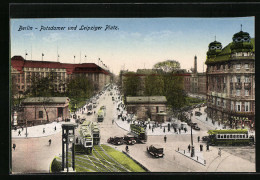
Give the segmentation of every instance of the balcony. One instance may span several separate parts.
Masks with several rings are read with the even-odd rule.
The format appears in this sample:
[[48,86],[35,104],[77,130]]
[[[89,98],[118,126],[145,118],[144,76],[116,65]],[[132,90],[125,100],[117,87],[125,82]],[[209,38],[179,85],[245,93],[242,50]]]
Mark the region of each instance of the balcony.
[[235,88],[238,89],[242,89],[242,83],[240,82],[236,82],[235,84]]
[[244,82],[244,89],[251,89],[251,83],[250,82],[246,82],[245,84]]

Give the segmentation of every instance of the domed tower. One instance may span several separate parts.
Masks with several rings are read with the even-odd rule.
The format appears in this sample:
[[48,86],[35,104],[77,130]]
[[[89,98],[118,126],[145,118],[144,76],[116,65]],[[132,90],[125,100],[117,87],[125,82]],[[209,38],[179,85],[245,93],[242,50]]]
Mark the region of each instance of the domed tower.
[[250,33],[244,32],[243,33],[242,28],[241,26],[241,31],[237,33],[234,34],[232,39],[233,39],[232,45],[230,47],[232,55],[233,54],[237,53],[246,52],[248,53],[253,51],[253,44],[251,42],[251,38],[249,34]]
[[214,57],[221,52],[222,48],[222,44],[219,42],[215,40],[215,41],[210,43],[208,47],[209,48],[207,52],[208,59],[209,58],[210,58]]

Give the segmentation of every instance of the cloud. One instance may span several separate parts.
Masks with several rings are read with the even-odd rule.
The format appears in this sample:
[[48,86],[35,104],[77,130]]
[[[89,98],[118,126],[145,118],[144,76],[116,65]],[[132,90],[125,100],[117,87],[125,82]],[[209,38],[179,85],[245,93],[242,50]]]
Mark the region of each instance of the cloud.
[[177,38],[181,36],[182,35],[184,34],[180,31],[174,32],[175,31],[166,30],[162,30],[164,31],[152,32],[150,33],[145,36],[144,39],[146,41],[162,40],[167,40]]
[[49,43],[52,42],[50,43],[55,42],[59,40],[62,39],[61,36],[61,34],[59,33],[51,33],[49,34],[45,37],[42,38],[42,40],[47,42]]
[[29,38],[29,40],[35,40],[36,38],[34,33],[32,32],[24,34],[25,37]]

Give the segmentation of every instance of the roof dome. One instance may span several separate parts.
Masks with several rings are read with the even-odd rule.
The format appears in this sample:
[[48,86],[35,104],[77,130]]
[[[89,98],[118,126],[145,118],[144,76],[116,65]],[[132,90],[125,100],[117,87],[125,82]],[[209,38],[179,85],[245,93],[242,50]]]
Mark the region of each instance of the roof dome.
[[250,37],[249,33],[245,32],[243,32],[242,30],[239,32],[234,34],[232,40],[233,38],[233,42],[250,42]]
[[209,48],[207,54],[208,56],[213,55],[215,55],[221,52],[222,48],[222,44],[219,42],[215,40],[215,41],[210,43],[208,47]]
[[252,51],[253,47],[253,43],[252,45],[251,40],[249,33],[245,32],[242,31],[242,30],[239,32],[234,34],[232,40],[233,38],[233,40],[232,44],[230,48],[232,52],[248,52]]

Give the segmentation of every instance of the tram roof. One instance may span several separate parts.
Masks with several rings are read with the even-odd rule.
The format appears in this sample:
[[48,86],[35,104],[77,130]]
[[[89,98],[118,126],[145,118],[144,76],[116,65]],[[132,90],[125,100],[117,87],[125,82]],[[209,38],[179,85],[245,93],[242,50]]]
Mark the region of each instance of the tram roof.
[[247,134],[248,132],[248,130],[246,129],[231,129],[227,130],[210,130],[209,129],[208,134],[212,135],[215,134]]

